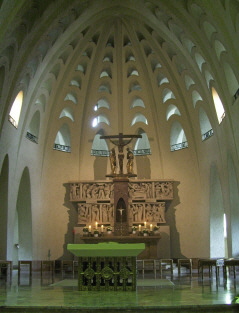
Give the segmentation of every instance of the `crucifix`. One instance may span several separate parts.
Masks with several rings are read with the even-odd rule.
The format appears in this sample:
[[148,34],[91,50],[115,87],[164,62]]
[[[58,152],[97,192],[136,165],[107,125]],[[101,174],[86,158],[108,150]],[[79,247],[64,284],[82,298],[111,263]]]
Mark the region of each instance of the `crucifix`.
[[[119,171],[119,175],[123,175],[123,169],[124,151],[124,146],[128,145],[134,138],[142,138],[142,135],[123,135],[123,133],[119,133],[119,135],[112,135],[104,136],[100,136],[100,139],[109,139],[111,143],[118,147],[118,153]],[[112,157],[115,158],[115,152],[114,147],[111,151]],[[114,170],[112,170],[112,174],[116,174]],[[114,162],[113,159],[112,162]]]

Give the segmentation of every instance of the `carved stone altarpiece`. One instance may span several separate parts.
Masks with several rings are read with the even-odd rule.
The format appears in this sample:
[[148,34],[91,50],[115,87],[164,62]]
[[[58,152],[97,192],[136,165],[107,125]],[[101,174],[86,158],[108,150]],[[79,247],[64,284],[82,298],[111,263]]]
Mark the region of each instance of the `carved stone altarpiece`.
[[[78,224],[92,225],[93,228],[96,222],[105,225],[109,224],[114,226],[114,223],[120,222],[120,218],[124,219],[127,218],[128,225],[131,229],[132,224],[143,224],[144,222],[157,224],[158,223],[166,223],[165,216],[165,202],[173,199],[173,180],[129,180],[127,182],[127,188],[118,187],[117,183],[105,180],[106,181],[90,181],[70,182],[70,201],[77,204],[78,214]],[[116,209],[120,209],[115,202],[114,193],[116,188],[119,188],[121,193],[117,198],[124,200],[125,206],[121,215],[117,219],[115,215],[120,214]]]

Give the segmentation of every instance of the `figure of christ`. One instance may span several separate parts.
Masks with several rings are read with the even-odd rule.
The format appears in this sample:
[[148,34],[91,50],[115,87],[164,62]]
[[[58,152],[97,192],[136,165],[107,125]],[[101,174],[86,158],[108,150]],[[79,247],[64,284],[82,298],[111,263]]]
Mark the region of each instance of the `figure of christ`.
[[123,161],[124,159],[123,146],[118,146],[118,153],[119,169],[119,174],[123,174]]
[[[119,174],[122,175],[123,175],[123,167],[124,153],[123,148],[124,150],[124,146],[128,145],[132,140],[134,138],[142,138],[142,135],[123,135],[123,133],[119,133],[119,135],[105,136],[100,136],[100,139],[109,139],[112,143],[118,147],[118,154],[119,170]],[[111,170],[113,169],[112,173],[113,175],[114,167],[112,169],[112,163],[111,166]],[[119,139],[117,140],[112,140],[114,139]],[[112,150],[111,151],[112,153]]]

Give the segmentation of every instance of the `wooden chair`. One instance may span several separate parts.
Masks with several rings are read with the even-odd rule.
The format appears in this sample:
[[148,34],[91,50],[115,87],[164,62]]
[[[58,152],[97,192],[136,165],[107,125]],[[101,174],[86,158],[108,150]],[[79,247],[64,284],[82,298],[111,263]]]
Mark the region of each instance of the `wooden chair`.
[[55,266],[55,261],[51,260],[42,260],[41,263],[41,279],[43,279],[43,272],[50,272],[52,276],[52,280],[54,280]]
[[183,266],[189,269],[190,273],[190,276],[192,276],[192,259],[188,258],[190,259],[178,259],[178,275],[180,278],[181,274],[181,267]]
[[153,271],[154,275],[154,278],[156,278],[156,260],[154,259],[141,259],[143,260],[138,260],[136,261],[137,267],[137,271],[142,271],[142,276],[144,280],[145,275],[145,271]]
[[173,275],[173,259],[159,259],[159,267],[160,275],[161,279],[163,275],[163,270],[165,266],[165,270],[168,265],[169,267],[169,269],[171,273],[171,278]]
[[71,260],[62,260],[61,263],[61,273],[63,278],[64,274],[64,273],[68,271],[68,272],[72,272],[73,278],[74,276],[74,264],[73,262],[75,261]]
[[25,267],[28,266],[29,270],[29,279],[31,283],[32,277],[32,261],[30,260],[19,260],[18,263],[18,283],[20,283],[20,277],[22,269],[22,265],[23,266]]
[[12,269],[13,269],[12,265],[12,261],[4,260],[0,260],[0,274],[2,274],[2,271],[5,270],[6,270],[6,278],[8,274],[9,271],[10,280],[11,280],[12,276]]

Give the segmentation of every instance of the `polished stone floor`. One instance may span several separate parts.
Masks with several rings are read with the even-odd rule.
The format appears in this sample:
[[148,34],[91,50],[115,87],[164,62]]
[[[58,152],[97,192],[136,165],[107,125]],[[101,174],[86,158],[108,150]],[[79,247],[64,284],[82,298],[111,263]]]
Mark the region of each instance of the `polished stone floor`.
[[220,278],[216,281],[215,275],[210,279],[207,272],[203,281],[198,276],[196,268],[192,276],[185,270],[179,278],[176,269],[172,278],[166,274],[160,279],[154,279],[150,272],[143,279],[139,272],[138,278],[137,291],[97,291],[78,291],[77,286],[77,278],[73,278],[71,272],[63,275],[55,273],[53,281],[50,273],[44,272],[42,280],[39,272],[33,272],[32,279],[30,282],[28,272],[21,272],[20,283],[18,280],[17,270],[13,270],[12,280],[8,274],[7,277],[1,276],[0,281],[0,313],[3,307],[53,307],[58,308],[62,307],[88,309],[94,310],[94,308],[146,308],[165,307],[194,306],[227,305],[231,304],[233,300],[239,293],[239,272],[237,272],[237,276],[235,280],[231,274],[225,282],[220,272]]

